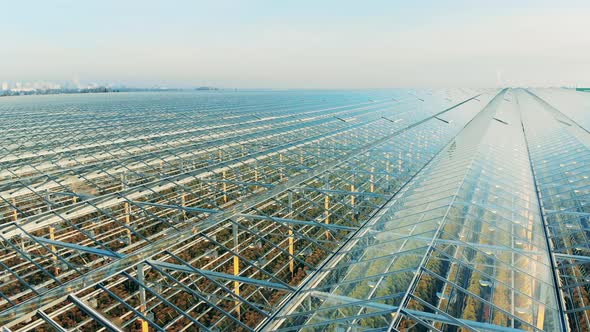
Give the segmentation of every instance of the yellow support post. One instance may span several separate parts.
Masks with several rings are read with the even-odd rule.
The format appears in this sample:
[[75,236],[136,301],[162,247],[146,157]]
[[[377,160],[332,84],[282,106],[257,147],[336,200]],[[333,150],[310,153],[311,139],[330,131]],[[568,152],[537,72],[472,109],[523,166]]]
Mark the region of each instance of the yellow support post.
[[[239,274],[239,257],[235,254],[233,259],[234,271],[234,276],[238,276]],[[240,294],[240,285],[238,281],[234,281],[234,291],[237,296],[241,295]],[[235,303],[237,307],[237,311],[239,317],[240,314],[240,301],[236,300]]]
[[[125,221],[126,225],[129,226],[130,224],[130,207],[128,202],[127,201],[124,203]],[[129,242],[130,245],[131,243],[131,231],[127,227],[126,232]]]
[[545,305],[543,304],[539,304],[539,308],[538,310],[536,326],[541,330],[545,329],[544,328],[545,310]]
[[127,201],[124,203],[125,217],[125,222],[126,224],[130,224],[130,207],[128,202]]
[[[16,208],[13,211],[13,221],[15,221],[15,223],[18,219],[18,211]],[[14,198],[12,200],[12,204],[15,208],[16,207],[16,202]]]
[[[57,266],[57,262],[58,258],[56,252],[56,247],[52,245],[50,245],[50,249],[52,252],[52,260],[54,261],[53,266],[54,264],[54,273],[56,277],[59,273],[59,269]],[[49,226],[49,239],[51,240],[55,240],[55,227],[51,226]]]
[[[288,230],[289,238],[289,256],[290,254],[289,261],[289,268],[293,278],[294,272],[294,248],[293,225],[289,223],[289,232]],[[287,218],[292,218],[293,202],[292,192],[290,190],[288,193],[288,209]]]
[[[233,257],[233,270],[234,276],[239,276],[240,272],[239,265],[239,258],[237,254],[239,251],[239,246],[238,229],[237,224],[234,223],[232,226],[233,239],[235,251],[236,254]],[[240,284],[238,281],[234,281],[234,292],[236,296],[240,296]],[[240,316],[240,300],[236,299],[235,303],[238,316]]]
[[289,225],[289,232],[288,230],[289,238],[289,253],[290,257],[289,262],[289,268],[292,275],[293,275],[294,271],[294,261],[293,257],[294,253],[294,242],[292,225]]

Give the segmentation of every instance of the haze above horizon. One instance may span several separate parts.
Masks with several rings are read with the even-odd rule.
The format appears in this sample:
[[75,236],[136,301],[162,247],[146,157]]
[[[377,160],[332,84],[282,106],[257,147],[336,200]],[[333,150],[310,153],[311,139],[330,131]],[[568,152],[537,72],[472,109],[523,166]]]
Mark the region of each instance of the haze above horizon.
[[162,85],[173,87],[209,86],[245,88],[369,88],[392,87],[487,87],[513,85],[530,86],[590,85],[590,4],[583,1],[570,1],[567,8],[552,1],[502,1],[473,3],[469,1],[365,1],[249,1],[117,1],[105,0],[100,2],[44,1],[2,3],[0,14],[1,45],[0,50],[0,81],[29,81],[33,80],[103,82],[143,87]]

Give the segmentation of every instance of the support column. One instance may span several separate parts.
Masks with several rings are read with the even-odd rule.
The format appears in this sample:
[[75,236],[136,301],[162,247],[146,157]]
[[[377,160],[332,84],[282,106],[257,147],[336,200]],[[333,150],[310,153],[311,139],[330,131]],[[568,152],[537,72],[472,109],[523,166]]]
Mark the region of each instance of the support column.
[[[181,197],[181,205],[183,208],[186,207],[186,194],[182,194]],[[184,222],[187,218],[187,215],[186,210],[183,209],[182,212],[183,220]]]
[[12,200],[12,204],[15,208],[13,210],[13,221],[16,222],[18,221],[18,210],[16,208],[16,202],[14,198]]
[[[125,200],[124,205],[124,220],[125,224],[129,227],[131,222],[130,217],[131,212],[129,202]],[[126,172],[121,173],[121,188],[122,190],[126,190]],[[126,228],[126,235],[128,239],[128,245],[130,245],[132,241],[131,230],[128,228]],[[160,163],[160,167],[162,167],[162,163]]]
[[[127,189],[127,182],[126,184],[127,178],[127,173],[125,170],[120,176],[121,187],[121,191],[123,191]],[[162,163],[160,163],[160,167],[162,170]]]
[[[50,245],[50,249],[52,252],[52,257],[54,270],[54,274],[56,277],[59,273],[59,268],[57,263],[58,259],[56,252],[57,252],[56,248],[54,245]],[[51,240],[55,240],[55,228],[53,225],[49,226],[49,239]]]
[[[139,285],[140,308],[140,312],[144,315],[146,315],[147,307],[146,295],[145,288]],[[146,285],[145,280],[144,271],[144,263],[137,264],[137,274],[138,280],[141,284]],[[149,330],[148,322],[142,319],[138,319],[141,323],[141,328],[142,332],[148,332]]]
[[[288,233],[289,235],[288,239],[289,245],[289,256],[290,254],[289,263],[289,268],[292,275],[293,277],[294,271],[294,257],[293,259],[294,251],[294,243],[293,230],[293,226],[291,223],[288,225],[289,229]],[[292,193],[290,190],[288,193],[288,213],[287,218],[292,218],[292,212],[293,204]]]
[[[254,166],[254,182],[256,182],[256,184],[259,180],[258,167],[258,163],[256,162]],[[257,189],[260,187],[256,186],[254,188],[255,190],[259,190]]]
[[[233,235],[234,249],[237,254],[239,251],[238,232],[238,228],[236,223],[232,224]],[[233,255],[233,270],[234,276],[239,276],[240,272],[239,265],[239,259],[238,255]],[[234,281],[234,292],[238,297],[240,294],[240,284],[238,281]],[[236,299],[235,304],[237,306],[237,310],[238,318],[240,315],[240,301]]]
[[[128,226],[130,226],[130,207],[128,202],[126,201],[125,200],[124,206],[125,220],[125,224]],[[131,230],[128,228],[127,227],[126,232],[128,240],[128,244],[130,245],[132,240],[131,234]]]

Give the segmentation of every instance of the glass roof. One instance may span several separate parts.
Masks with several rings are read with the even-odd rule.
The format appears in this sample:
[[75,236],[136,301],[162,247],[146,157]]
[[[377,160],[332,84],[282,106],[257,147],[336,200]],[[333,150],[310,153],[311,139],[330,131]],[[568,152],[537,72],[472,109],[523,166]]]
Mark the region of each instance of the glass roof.
[[562,113],[560,105],[549,104],[580,92],[562,90],[446,90],[181,92],[19,97],[0,99],[0,136],[3,140],[0,155],[0,325],[9,330],[211,331],[290,330],[347,331],[375,330],[424,331],[552,331],[589,329],[586,266],[589,262],[587,239],[590,139],[578,101]]

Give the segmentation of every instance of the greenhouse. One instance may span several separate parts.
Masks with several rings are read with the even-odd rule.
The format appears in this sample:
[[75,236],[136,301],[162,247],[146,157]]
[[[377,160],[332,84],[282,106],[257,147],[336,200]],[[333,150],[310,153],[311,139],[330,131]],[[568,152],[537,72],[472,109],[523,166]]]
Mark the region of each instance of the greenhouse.
[[128,93],[11,97],[0,100],[0,136],[3,140],[0,163],[0,325],[4,331],[548,331],[590,331],[590,203],[590,93],[568,89],[457,89],[423,90],[390,90],[134,92]]

